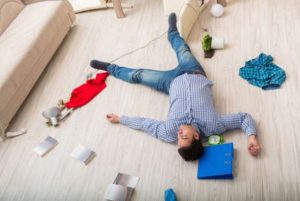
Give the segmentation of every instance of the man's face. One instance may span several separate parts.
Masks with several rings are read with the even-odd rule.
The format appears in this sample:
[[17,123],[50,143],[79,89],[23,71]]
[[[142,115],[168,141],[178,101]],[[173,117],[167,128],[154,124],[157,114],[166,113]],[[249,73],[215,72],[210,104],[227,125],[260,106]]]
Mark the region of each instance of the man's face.
[[178,140],[178,146],[181,147],[185,147],[190,146],[191,143],[193,139],[199,140],[199,136],[195,129],[192,126],[188,125],[181,125],[178,130],[177,136]]

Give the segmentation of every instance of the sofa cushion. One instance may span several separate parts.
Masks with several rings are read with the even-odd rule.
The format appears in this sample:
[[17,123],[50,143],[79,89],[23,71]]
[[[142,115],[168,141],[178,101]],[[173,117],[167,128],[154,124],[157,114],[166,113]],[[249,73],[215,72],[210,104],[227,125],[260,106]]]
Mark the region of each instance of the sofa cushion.
[[0,0],[0,36],[9,25],[17,16],[22,10],[24,7],[24,5],[22,1],[18,0]]
[[34,83],[37,79],[42,71],[49,61],[54,52],[65,36],[73,23],[72,19],[74,14],[65,1],[45,1],[26,5],[24,8],[0,37],[0,120],[2,124],[7,126],[8,123],[30,91]]

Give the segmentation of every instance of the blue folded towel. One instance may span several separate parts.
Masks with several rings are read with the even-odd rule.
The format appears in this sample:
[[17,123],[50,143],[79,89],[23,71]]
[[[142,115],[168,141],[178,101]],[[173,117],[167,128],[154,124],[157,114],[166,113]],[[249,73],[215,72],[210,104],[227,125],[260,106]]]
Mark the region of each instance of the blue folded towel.
[[259,87],[265,90],[271,89],[275,89],[279,88],[286,78],[286,75],[284,71],[278,66],[272,63],[273,59],[272,55],[267,55],[263,53],[261,53],[257,58],[247,61],[246,62],[244,67],[240,68],[239,73],[240,76],[245,79],[251,84],[255,86]]
[[175,193],[173,190],[174,189],[169,188],[171,189],[167,189],[165,192],[165,201],[177,201]]

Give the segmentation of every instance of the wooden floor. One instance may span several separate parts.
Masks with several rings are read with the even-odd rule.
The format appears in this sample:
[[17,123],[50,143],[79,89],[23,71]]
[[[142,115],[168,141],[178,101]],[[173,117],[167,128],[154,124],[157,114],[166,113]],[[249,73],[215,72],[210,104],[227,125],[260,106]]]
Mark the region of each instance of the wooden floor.
[[[299,52],[300,48],[300,4],[298,0],[230,0],[225,15],[220,18],[212,18],[207,9],[199,18],[193,29],[188,42],[197,59],[204,65],[209,78],[214,82],[213,92],[216,108],[221,113],[229,113],[242,111],[251,113],[257,123],[259,140],[262,147],[261,155],[257,158],[251,157],[246,150],[247,139],[241,131],[229,132],[225,137],[226,142],[233,142],[235,147],[234,170],[234,180],[196,180],[197,163],[185,163],[177,153],[176,146],[159,141],[141,132],[135,131],[120,125],[113,125],[105,120],[105,115],[110,112],[161,119],[165,119],[168,111],[168,97],[162,94],[142,86],[125,83],[112,77],[107,78],[107,88],[89,104],[77,110],[57,128],[48,128],[41,114],[43,110],[56,104],[57,100],[68,96],[72,89],[85,81],[86,74],[91,71],[88,65],[90,59],[96,58],[106,61],[110,61],[127,52],[144,45],[167,30],[167,17],[163,13],[163,5],[161,0],[137,0],[133,9],[125,9],[126,18],[117,19],[113,10],[94,11],[77,15],[77,24],[65,40],[12,123],[11,130],[25,127],[29,130],[26,135],[0,143],[0,201],[95,201],[102,200],[107,187],[119,172],[140,176],[140,180],[133,196],[133,201],[162,201],[166,188],[173,188],[177,195],[179,201],[241,200],[254,201],[295,201],[300,199],[300,61]],[[274,62],[286,70],[287,80],[279,90],[264,91],[249,84],[238,76],[239,69],[245,61],[255,57],[262,51],[274,57]],[[165,70],[170,69],[176,65],[176,58],[168,43],[165,34],[162,37],[151,43],[147,47],[117,61],[118,64],[135,68],[144,67]],[[208,29],[211,34],[225,38],[227,44],[226,49],[217,51],[212,59],[203,59],[200,40],[203,28]],[[86,145],[97,152],[96,158],[86,167],[70,157],[71,151],[79,144]],[[42,159],[31,150],[48,135],[57,139],[60,144]]]

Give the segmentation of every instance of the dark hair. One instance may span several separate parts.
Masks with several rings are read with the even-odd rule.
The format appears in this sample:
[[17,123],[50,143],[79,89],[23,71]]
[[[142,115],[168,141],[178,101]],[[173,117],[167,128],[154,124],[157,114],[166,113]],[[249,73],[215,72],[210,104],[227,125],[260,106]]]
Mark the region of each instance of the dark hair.
[[191,146],[183,147],[179,148],[178,151],[182,158],[186,161],[191,161],[199,159],[203,154],[203,148],[201,139],[198,140],[194,139],[193,140],[190,145]]

